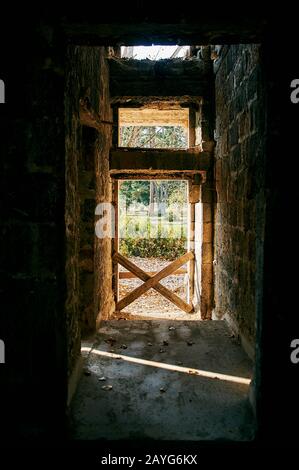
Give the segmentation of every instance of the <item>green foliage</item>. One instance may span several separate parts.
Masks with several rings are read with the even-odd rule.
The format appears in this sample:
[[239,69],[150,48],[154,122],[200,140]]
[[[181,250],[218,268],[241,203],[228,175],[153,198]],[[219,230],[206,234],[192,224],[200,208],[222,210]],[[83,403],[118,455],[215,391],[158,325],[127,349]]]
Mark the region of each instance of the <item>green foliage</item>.
[[150,203],[151,189],[153,192],[153,201],[157,203],[161,202],[165,202],[168,207],[171,207],[172,212],[177,212],[185,206],[186,207],[187,198],[186,191],[186,182],[184,181],[169,180],[165,181],[132,180],[122,181],[120,185],[119,194],[120,200],[125,201],[126,208],[133,204],[140,203],[147,207]]
[[141,203],[145,205],[149,205],[150,187],[150,182],[145,180],[140,180],[136,181],[132,180],[130,181],[126,181],[122,182],[119,191],[120,198],[124,199],[126,202],[126,207],[129,207],[133,203]]
[[[120,207],[119,226],[120,252],[125,256],[156,257],[172,260],[180,256],[186,252],[187,237],[186,211],[187,207],[186,182],[182,181],[152,181],[133,180],[122,182],[119,192]],[[141,203],[141,208],[135,205]],[[131,205],[131,210],[128,211]]]
[[138,238],[128,238],[119,240],[119,250],[122,255],[127,257],[136,256],[144,258],[154,257],[155,258],[160,258],[168,260],[174,260],[186,252],[187,240],[185,236],[181,238],[155,238],[150,239]]
[[151,126],[147,127],[143,126],[129,126],[120,128],[120,146],[125,147],[150,148],[187,148],[187,130],[180,126]]
[[158,219],[158,223],[154,224],[150,217],[143,216],[138,216],[122,215],[120,218],[120,238],[147,238],[145,239],[154,238],[152,239],[161,238],[186,238],[187,234],[187,228],[185,223],[168,220],[164,218]]

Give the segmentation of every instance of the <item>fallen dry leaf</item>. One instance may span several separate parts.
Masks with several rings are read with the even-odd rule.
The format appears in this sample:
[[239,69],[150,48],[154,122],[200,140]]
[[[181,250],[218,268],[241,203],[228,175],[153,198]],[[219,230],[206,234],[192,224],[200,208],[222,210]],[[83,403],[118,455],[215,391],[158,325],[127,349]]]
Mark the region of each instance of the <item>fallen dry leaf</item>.
[[103,390],[108,391],[112,390],[113,386],[111,385],[105,385],[101,387]]

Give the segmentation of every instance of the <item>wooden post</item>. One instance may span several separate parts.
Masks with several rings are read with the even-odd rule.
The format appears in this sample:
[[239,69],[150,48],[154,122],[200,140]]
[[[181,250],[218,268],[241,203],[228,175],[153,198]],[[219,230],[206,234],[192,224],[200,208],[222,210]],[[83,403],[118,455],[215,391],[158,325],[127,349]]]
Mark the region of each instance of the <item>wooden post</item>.
[[188,250],[194,254],[193,258],[189,261],[189,284],[188,295],[189,293],[188,302],[193,303],[194,292],[195,272],[195,204],[199,201],[200,191],[200,186],[194,183],[194,181],[188,181],[189,197],[189,241],[188,239],[189,245]]

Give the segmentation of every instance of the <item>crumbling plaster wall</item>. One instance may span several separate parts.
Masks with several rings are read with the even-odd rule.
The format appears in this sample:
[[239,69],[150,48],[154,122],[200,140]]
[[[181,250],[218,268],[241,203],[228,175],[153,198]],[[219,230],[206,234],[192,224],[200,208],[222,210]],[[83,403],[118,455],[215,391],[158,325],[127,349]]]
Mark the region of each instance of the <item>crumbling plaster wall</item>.
[[215,264],[214,268],[215,278],[215,317],[221,318],[225,317],[240,336],[248,353],[253,356],[256,324],[256,304],[258,291],[261,287],[259,274],[262,269],[260,265],[259,248],[263,242],[264,198],[265,120],[264,92],[262,87],[259,45],[234,45],[222,47],[219,58],[214,65],[215,72],[216,120],[216,166],[215,170],[217,199],[215,207]]

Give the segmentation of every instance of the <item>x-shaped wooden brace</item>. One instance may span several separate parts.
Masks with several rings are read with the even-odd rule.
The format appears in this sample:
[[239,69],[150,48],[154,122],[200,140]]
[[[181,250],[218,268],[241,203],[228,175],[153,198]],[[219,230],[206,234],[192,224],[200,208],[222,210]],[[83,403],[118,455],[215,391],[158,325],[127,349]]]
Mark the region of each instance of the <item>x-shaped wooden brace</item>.
[[158,292],[185,312],[189,313],[193,312],[194,306],[187,303],[168,289],[159,283],[160,280],[170,275],[174,272],[181,266],[194,257],[193,252],[188,252],[176,260],[171,263],[159,272],[152,276],[149,275],[126,258],[117,252],[113,257],[114,260],[133,273],[142,280],[146,282],[132,291],[118,302],[117,301],[116,310],[120,311],[139,297],[151,288],[153,288]]

